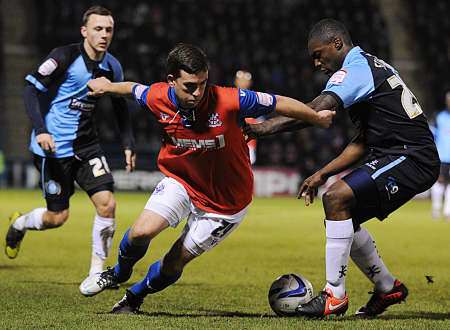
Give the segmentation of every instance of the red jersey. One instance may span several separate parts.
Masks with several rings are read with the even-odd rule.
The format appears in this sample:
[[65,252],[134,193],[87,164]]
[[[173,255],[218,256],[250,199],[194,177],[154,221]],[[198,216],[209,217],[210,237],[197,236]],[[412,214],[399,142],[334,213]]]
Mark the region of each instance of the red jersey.
[[162,173],[177,180],[185,187],[194,205],[200,209],[208,212],[231,215],[239,212],[251,202],[253,189],[253,176],[249,159],[249,152],[240,127],[240,109],[239,90],[235,88],[227,88],[211,85],[207,87],[203,98],[195,110],[195,119],[188,128],[181,114],[177,109],[174,93],[172,88],[172,97],[168,83],[156,83],[150,86],[145,98],[145,103],[155,116],[164,129],[163,143],[158,158],[158,166]]

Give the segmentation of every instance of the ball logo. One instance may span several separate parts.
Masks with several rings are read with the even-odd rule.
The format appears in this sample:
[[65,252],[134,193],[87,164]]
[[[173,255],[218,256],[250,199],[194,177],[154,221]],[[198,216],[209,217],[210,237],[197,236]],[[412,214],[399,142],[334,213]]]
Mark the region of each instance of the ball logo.
[[53,195],[59,195],[61,192],[61,188],[60,184],[54,181],[55,180],[51,180],[47,182],[45,186],[45,190],[48,194]]

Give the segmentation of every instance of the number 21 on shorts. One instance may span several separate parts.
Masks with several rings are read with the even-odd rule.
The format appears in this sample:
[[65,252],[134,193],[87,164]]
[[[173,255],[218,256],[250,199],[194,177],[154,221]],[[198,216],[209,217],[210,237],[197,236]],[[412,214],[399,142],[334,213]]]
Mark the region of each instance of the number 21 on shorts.
[[103,156],[100,158],[97,157],[89,160],[89,164],[92,166],[92,172],[94,176],[94,177],[98,177],[110,172],[110,169],[107,163],[105,156]]

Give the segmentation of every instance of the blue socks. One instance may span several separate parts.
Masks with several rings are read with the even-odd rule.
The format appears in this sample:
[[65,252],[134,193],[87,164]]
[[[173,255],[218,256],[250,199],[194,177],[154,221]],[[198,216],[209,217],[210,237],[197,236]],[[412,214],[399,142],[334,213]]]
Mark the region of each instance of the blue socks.
[[159,292],[174,283],[180,278],[182,273],[177,274],[173,276],[168,276],[162,273],[161,272],[161,261],[158,260],[150,266],[148,272],[146,276],[142,281],[137,283],[130,288],[130,291],[135,295],[141,298],[143,298],[148,294]]
[[116,275],[119,283],[127,281],[131,276],[133,267],[139,259],[140,260],[146,254],[149,244],[145,245],[134,245],[129,241],[128,236],[130,229],[128,229],[125,233],[121,241],[119,249],[118,258],[118,262],[114,269]]

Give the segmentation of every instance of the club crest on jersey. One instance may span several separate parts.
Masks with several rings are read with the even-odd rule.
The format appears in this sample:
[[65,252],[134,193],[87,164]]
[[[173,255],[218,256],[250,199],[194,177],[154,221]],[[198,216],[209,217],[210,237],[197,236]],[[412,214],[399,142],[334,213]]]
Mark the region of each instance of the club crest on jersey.
[[340,70],[334,73],[331,77],[329,81],[329,83],[336,84],[341,84],[344,80],[347,74],[347,71],[343,69]]
[[38,73],[42,75],[43,76],[48,76],[54,72],[58,66],[58,63],[53,58],[49,58],[39,66],[38,71]]
[[171,117],[167,114],[162,112],[160,112],[160,117],[162,121],[165,121],[169,119]]
[[219,114],[217,113],[212,113],[209,115],[208,122],[208,127],[218,127],[222,126],[222,122],[219,117]]
[[220,149],[225,147],[225,140],[224,135],[220,135],[212,139],[195,139],[179,138],[171,137],[173,143],[177,148],[181,148],[195,150],[200,149],[213,150]]

